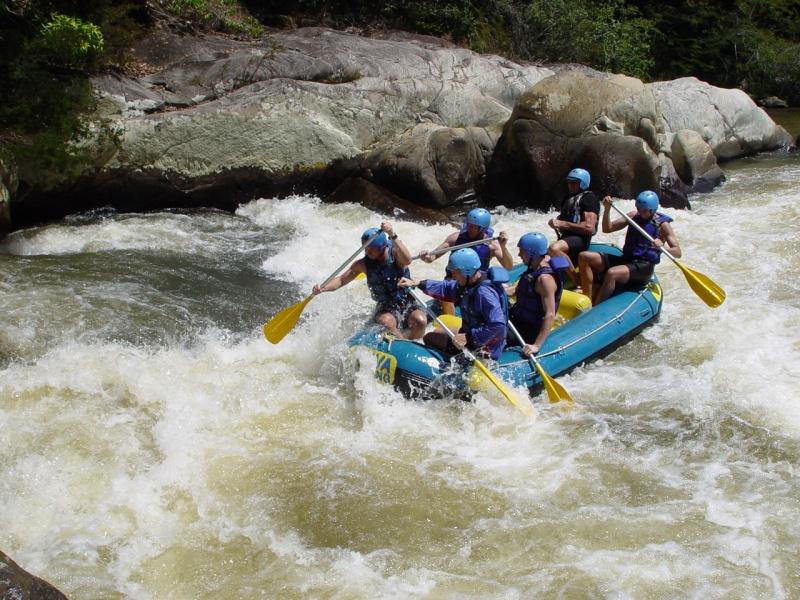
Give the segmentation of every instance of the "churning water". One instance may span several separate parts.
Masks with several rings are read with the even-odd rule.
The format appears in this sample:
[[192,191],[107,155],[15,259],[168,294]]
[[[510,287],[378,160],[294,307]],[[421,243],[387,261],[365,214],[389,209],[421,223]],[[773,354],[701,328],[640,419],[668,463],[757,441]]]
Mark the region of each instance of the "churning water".
[[[535,397],[538,419],[529,420],[496,400],[409,402],[374,380],[368,367],[350,367],[344,340],[371,316],[372,305],[363,281],[313,299],[294,331],[275,347],[264,341],[259,327],[278,310],[298,301],[358,247],[360,232],[382,218],[356,205],[327,205],[308,197],[253,201],[233,215],[217,212],[126,215],[99,212],[11,235],[0,248],[0,449],[0,547],[25,568],[49,580],[73,598],[189,599],[194,598],[796,598],[800,593],[800,288],[800,158],[785,155],[760,157],[725,165],[729,181],[712,194],[693,198],[694,211],[672,211],[687,266],[714,279],[729,295],[723,307],[711,311],[690,289],[680,271],[667,260],[657,268],[666,292],[661,321],[604,360],[577,369],[559,380],[577,401],[572,412]],[[453,228],[410,223],[400,214],[390,220],[413,252],[437,245]],[[493,218],[515,240],[527,230],[546,231],[547,214],[498,209]],[[413,265],[414,276],[439,276],[445,261]],[[598,238],[620,242],[620,233]]]

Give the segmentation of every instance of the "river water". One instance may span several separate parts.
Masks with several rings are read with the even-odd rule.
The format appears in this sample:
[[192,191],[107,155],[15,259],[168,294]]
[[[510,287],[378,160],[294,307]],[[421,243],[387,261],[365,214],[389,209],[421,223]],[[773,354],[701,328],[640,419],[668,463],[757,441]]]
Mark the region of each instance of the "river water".
[[[671,211],[688,267],[706,274],[727,291],[727,302],[715,311],[705,306],[670,261],[658,266],[666,297],[660,321],[604,360],[577,369],[559,380],[577,402],[573,411],[534,397],[538,418],[529,420],[497,400],[409,402],[374,380],[368,367],[352,367],[343,341],[370,316],[372,304],[363,281],[314,299],[291,334],[275,347],[264,341],[259,328],[274,312],[301,299],[358,247],[360,232],[381,218],[358,205],[326,205],[307,197],[253,201],[232,215],[219,212],[138,214],[93,213],[11,235],[2,246],[0,354],[0,548],[31,572],[46,578],[73,598],[191,599],[198,598],[797,598],[800,588],[800,282],[800,157],[773,154],[723,165],[729,181],[709,195],[694,197],[694,211]],[[452,228],[408,223],[401,213],[391,220],[413,252],[436,245]],[[529,230],[544,230],[549,214],[500,209],[494,220],[514,238]],[[414,276],[438,276],[443,262],[414,265]],[[598,238],[620,242],[618,233]]]

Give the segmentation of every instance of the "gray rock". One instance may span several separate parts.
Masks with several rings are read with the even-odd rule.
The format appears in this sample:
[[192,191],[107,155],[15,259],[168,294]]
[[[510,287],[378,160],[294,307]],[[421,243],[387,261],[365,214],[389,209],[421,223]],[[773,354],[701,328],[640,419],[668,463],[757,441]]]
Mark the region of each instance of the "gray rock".
[[695,130],[682,129],[674,135],[671,148],[672,162],[679,177],[689,187],[691,192],[706,192],[725,180],[724,174],[718,165],[716,158],[710,145]]
[[[433,207],[449,206],[472,188],[503,204],[551,205],[561,196],[564,174],[575,165],[591,169],[598,192],[634,193],[639,185],[658,186],[674,206],[685,205],[685,193],[722,180],[699,145],[675,137],[681,129],[698,132],[718,160],[789,145],[793,140],[740,90],[721,90],[692,78],[646,85],[635,79],[574,66],[539,67],[474,53],[428,37],[393,33],[380,40],[319,28],[304,28],[247,41],[212,35],[182,36],[161,30],[139,44],[137,55],[148,74],[136,79],[113,76],[96,77],[94,84],[101,97],[96,137],[83,143],[96,146],[93,160],[77,181],[65,181],[63,174],[35,172],[19,164],[20,178],[25,182],[26,198],[12,207],[16,219],[40,219],[107,203],[125,210],[208,205],[229,208],[254,197],[299,191],[327,194],[350,177],[366,180],[397,196]],[[671,164],[675,150],[681,155],[679,168]],[[494,147],[499,127],[505,127],[495,152]]]
[[67,600],[66,596],[47,582],[29,573],[23,569],[0,550],[0,597],[4,600]]
[[441,208],[452,205],[470,190],[474,190],[483,180],[488,162],[500,133],[500,126],[490,129],[474,127],[466,128],[451,128],[423,122],[391,141],[353,161],[349,161],[335,167],[338,171],[337,180],[349,175],[367,179],[399,194],[422,206]]
[[788,108],[788,103],[784,100],[775,96],[770,96],[759,100],[759,105],[768,108]]
[[665,137],[654,95],[641,81],[629,77],[607,74],[581,68],[561,70],[557,75],[539,82],[522,95],[512,116],[506,124],[489,169],[486,185],[487,196],[494,202],[510,205],[526,205],[545,209],[559,204],[565,192],[564,177],[572,167],[586,168],[592,176],[591,189],[600,195],[631,197],[643,189],[670,189],[670,205],[687,206],[684,188],[666,156]]
[[667,133],[676,133],[683,129],[689,129],[699,133],[712,149],[717,159],[728,159],[792,145],[793,140],[786,130],[779,126],[741,90],[717,88],[695,78],[683,78],[670,81],[653,83],[648,86],[654,93]]
[[11,197],[17,193],[18,181],[16,173],[14,169],[10,168],[0,159],[0,238],[11,230]]
[[631,197],[643,189],[659,191],[665,206],[688,207],[687,193],[710,190],[725,179],[716,161],[792,145],[792,140],[786,131],[776,125],[743,91],[719,89],[692,78],[645,85],[641,81],[627,77],[596,72],[585,68],[561,68],[555,76],[540,81],[522,95],[505,127],[489,169],[486,188],[492,201],[544,208],[558,203],[564,193],[563,178],[570,169],[578,166],[588,169],[593,176],[592,189],[601,195],[608,194]]

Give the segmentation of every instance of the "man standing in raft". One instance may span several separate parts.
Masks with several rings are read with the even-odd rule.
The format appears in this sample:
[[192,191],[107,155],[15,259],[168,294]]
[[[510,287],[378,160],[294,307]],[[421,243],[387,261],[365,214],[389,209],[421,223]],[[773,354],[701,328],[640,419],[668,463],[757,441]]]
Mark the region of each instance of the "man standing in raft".
[[380,230],[374,227],[365,230],[361,237],[362,245],[378,232],[378,236],[365,248],[365,257],[356,261],[344,272],[331,280],[323,289],[316,284],[311,292],[315,295],[324,292],[332,292],[346,285],[362,273],[366,274],[367,284],[373,299],[378,303],[374,317],[375,322],[383,326],[393,335],[401,339],[405,338],[399,327],[409,327],[408,339],[418,339],[423,335],[427,322],[426,314],[416,306],[414,301],[405,290],[397,286],[400,279],[410,277],[408,266],[412,259],[409,250],[394,232],[390,223],[382,222]]
[[561,273],[568,268],[568,260],[564,257],[551,257],[546,255],[548,249],[547,238],[541,233],[525,233],[518,242],[519,256],[528,267],[515,285],[505,288],[508,296],[516,296],[516,302],[510,310],[510,320],[524,341],[523,355],[527,357],[538,353],[553,326],[560,301],[563,287]]
[[416,287],[435,299],[457,303],[461,310],[462,324],[453,342],[445,331],[435,330],[427,333],[424,338],[425,344],[451,354],[456,354],[464,347],[477,353],[497,360],[505,348],[507,332],[507,298],[500,279],[496,281],[490,278],[497,270],[508,279],[507,271],[494,266],[488,274],[481,270],[481,259],[473,248],[464,248],[451,253],[447,268],[452,274],[452,280],[426,280],[418,281],[408,278],[399,281],[401,287]]
[[[429,263],[433,262],[443,254],[434,252],[450,247],[482,239],[489,239],[494,235],[491,226],[491,214],[483,208],[476,208],[469,212],[460,230],[451,234],[438,246],[432,251],[423,250],[419,256],[424,262]],[[505,232],[501,232],[496,240],[472,247],[480,259],[480,270],[487,273],[492,257],[496,258],[505,269],[511,269],[513,265],[513,258],[507,247],[508,236]],[[442,302],[442,311],[446,314],[454,314],[453,304],[449,302]],[[445,279],[450,279],[451,275],[449,267]]]
[[600,203],[597,197],[589,188],[591,178],[589,172],[581,168],[575,168],[570,171],[566,178],[568,193],[567,197],[563,200],[560,213],[556,218],[550,220],[548,224],[556,233],[558,240],[550,245],[548,252],[551,256],[566,256],[570,262],[568,274],[573,284],[577,284],[577,278],[574,273],[574,268],[578,261],[579,253],[588,249],[593,235],[597,232],[600,208]]
[[[651,278],[656,264],[660,262],[660,253],[659,248],[663,248],[676,258],[680,258],[682,254],[677,238],[670,223],[674,220],[667,215],[657,212],[659,205],[659,199],[656,193],[648,190],[640,193],[635,201],[636,210],[628,213],[628,217],[648,233],[654,240],[653,244],[632,227],[626,233],[622,256],[613,256],[608,254],[588,251],[579,255],[580,274],[583,292],[591,299],[595,274],[604,273],[601,286],[593,303],[598,304],[612,295],[617,285],[632,282],[644,284]],[[602,200],[605,210],[602,223],[602,229],[605,234],[623,229],[629,225],[628,220],[622,217],[611,221],[610,212],[612,201],[611,197],[607,196]]]

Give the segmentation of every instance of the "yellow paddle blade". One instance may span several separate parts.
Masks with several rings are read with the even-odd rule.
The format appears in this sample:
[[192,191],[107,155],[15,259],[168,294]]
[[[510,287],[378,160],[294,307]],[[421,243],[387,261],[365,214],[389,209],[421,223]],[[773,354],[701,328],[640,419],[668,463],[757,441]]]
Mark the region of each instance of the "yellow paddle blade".
[[476,359],[473,364],[492,385],[510,402],[521,412],[526,416],[533,416],[533,409],[529,399],[520,397],[515,392],[506,388],[502,383],[481,361]]
[[278,313],[267,323],[263,327],[263,331],[264,335],[269,342],[275,344],[279,343],[294,327],[308,302],[313,298],[312,294],[300,302],[282,310]]
[[679,260],[674,259],[675,264],[680,268],[692,290],[710,307],[715,308],[721,305],[724,301],[726,297],[725,291],[708,277],[685,266]]
[[573,399],[565,389],[556,381],[546,373],[538,361],[534,361],[534,365],[542,380],[550,402],[555,403],[560,401],[564,401],[569,403],[573,403]]

